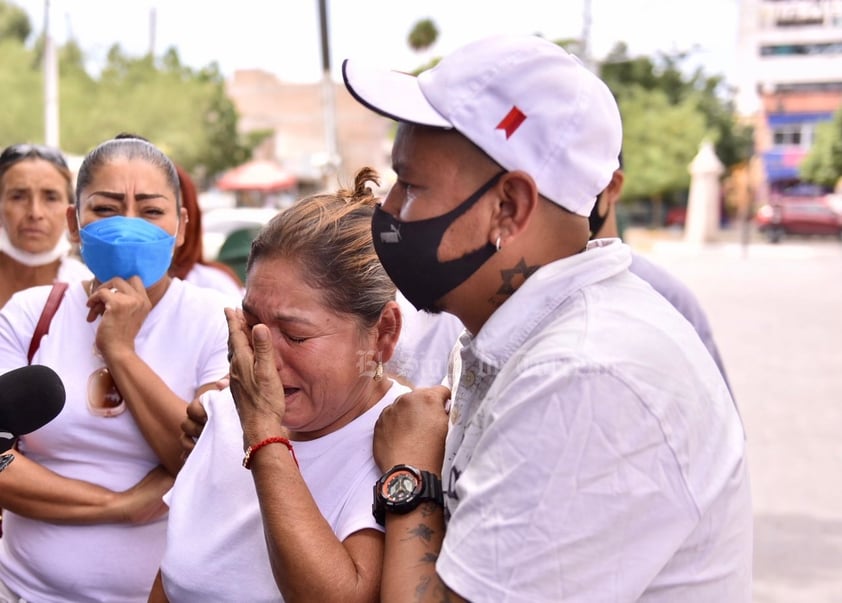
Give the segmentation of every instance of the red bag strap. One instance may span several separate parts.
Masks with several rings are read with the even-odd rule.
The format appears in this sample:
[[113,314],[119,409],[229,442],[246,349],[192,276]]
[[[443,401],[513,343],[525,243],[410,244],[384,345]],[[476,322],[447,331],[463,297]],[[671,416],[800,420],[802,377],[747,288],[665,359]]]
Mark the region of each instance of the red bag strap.
[[38,349],[43,336],[49,332],[49,327],[54,315],[61,303],[65,292],[68,287],[68,283],[56,281],[53,285],[35,329],[28,352],[28,363],[31,364],[33,356]]

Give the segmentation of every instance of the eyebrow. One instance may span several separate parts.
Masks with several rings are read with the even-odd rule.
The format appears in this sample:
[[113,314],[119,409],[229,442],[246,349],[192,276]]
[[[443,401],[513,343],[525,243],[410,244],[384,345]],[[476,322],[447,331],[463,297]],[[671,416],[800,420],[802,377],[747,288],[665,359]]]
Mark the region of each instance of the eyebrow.
[[[9,194],[14,193],[28,193],[32,190],[28,187],[19,187],[13,186],[5,189],[5,193]],[[50,187],[43,187],[41,188],[36,188],[34,192],[47,193],[55,193],[60,194],[64,191],[62,189]]]
[[[314,325],[311,321],[301,316],[279,313],[271,315],[271,319],[281,322],[287,322],[298,323],[308,325]],[[243,312],[256,318],[258,316],[256,312],[250,308],[250,306],[243,300],[242,307]]]
[[[93,191],[88,197],[100,196],[117,201],[124,202],[126,195],[125,193],[121,193],[109,191]],[[138,193],[134,195],[136,201],[143,201],[161,199],[170,199],[164,193]]]

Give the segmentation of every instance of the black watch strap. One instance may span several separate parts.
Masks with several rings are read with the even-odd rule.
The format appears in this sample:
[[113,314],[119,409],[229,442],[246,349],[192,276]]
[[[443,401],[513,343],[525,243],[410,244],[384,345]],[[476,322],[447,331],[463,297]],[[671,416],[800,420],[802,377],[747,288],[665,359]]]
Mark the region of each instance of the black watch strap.
[[[400,514],[404,514],[416,509],[422,502],[432,502],[444,508],[443,489],[441,479],[438,475],[431,472],[420,470],[408,465],[397,465],[382,475],[380,479],[375,483],[372,509],[373,515],[378,524],[385,526],[385,514],[389,512]],[[420,485],[412,495],[397,502],[388,500],[383,494],[383,487],[393,475],[402,471],[409,471],[420,481]]]

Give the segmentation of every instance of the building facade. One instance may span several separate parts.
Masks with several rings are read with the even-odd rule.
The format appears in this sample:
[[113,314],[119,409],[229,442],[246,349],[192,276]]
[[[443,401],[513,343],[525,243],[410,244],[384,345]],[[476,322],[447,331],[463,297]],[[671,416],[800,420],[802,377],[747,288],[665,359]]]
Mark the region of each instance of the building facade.
[[[274,75],[261,70],[237,70],[226,84],[226,89],[239,114],[239,129],[244,132],[268,130],[273,133],[255,153],[256,158],[276,160],[298,178],[300,194],[336,187],[337,179],[345,186],[352,186],[354,172],[366,166],[376,169],[384,179],[390,176],[390,145],[383,143],[389,140],[392,122],[367,109],[353,99],[341,83],[331,82],[332,89],[325,90],[324,82],[298,84],[283,82]],[[331,119],[325,119],[331,104],[333,108]],[[332,92],[334,99],[326,100]],[[330,133],[327,128],[336,128]]]
[[781,190],[798,182],[800,165],[812,145],[817,124],[830,120],[833,114],[842,104],[842,0],[741,0],[737,48],[738,54],[737,72],[739,91],[738,107],[741,113],[752,115],[754,119],[756,152],[761,159],[762,186],[768,191]]

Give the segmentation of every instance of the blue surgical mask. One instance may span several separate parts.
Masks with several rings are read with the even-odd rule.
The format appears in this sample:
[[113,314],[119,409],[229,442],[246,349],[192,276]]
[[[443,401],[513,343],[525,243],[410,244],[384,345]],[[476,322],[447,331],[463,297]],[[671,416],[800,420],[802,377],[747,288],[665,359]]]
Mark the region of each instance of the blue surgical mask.
[[157,226],[144,219],[115,216],[92,222],[80,230],[82,259],[95,276],[98,281],[105,282],[115,277],[126,279],[136,275],[140,277],[145,287],[149,288],[165,276],[170,265],[176,238]]

